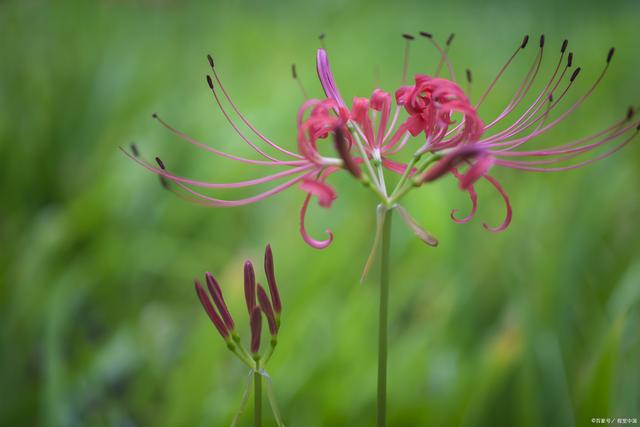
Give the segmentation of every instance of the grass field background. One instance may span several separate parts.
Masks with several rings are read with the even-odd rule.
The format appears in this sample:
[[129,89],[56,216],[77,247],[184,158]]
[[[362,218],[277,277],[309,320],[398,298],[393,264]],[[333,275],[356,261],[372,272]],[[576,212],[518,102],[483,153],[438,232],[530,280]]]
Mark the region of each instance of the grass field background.
[[[224,346],[197,302],[191,281],[210,269],[219,279],[237,322],[248,338],[241,282],[243,260],[252,258],[260,268],[264,244],[272,242],[284,306],[280,342],[269,369],[286,426],[371,426],[375,422],[377,271],[362,286],[357,282],[373,239],[375,198],[343,172],[331,179],[340,196],[329,211],[312,203],[307,221],[311,234],[320,237],[328,227],[336,234],[333,245],[321,252],[308,247],[298,235],[298,211],[305,194],[296,188],[257,204],[233,209],[210,209],[188,204],[161,189],[156,178],[129,160],[117,148],[135,141],[145,157],[159,155],[176,170],[199,179],[233,181],[257,176],[261,170],[221,160],[180,141],[151,119],[152,112],[212,146],[243,155],[251,155],[215,106],[203,76],[208,72],[206,53],[212,53],[227,90],[253,124],[282,145],[295,150],[295,114],[303,100],[289,72],[293,62],[311,96],[321,96],[314,63],[319,34],[324,32],[336,79],[344,97],[368,96],[378,83],[390,92],[400,84],[404,32],[430,31],[441,40],[454,31],[451,57],[459,76],[469,67],[475,75],[471,98],[476,100],[527,32],[533,40],[479,113],[487,122],[508,102],[533,58],[538,35],[545,32],[548,46],[541,76],[548,76],[565,37],[583,71],[571,100],[586,90],[603,67],[608,48],[618,48],[609,73],[591,99],[570,120],[534,144],[550,146],[603,129],[640,101],[639,3],[634,1],[438,2],[299,2],[57,1],[0,1],[0,316],[0,424],[10,426],[228,426],[239,403],[247,372]],[[508,191],[515,211],[511,228],[497,235],[483,230],[481,223],[499,224],[505,212],[501,199],[489,186],[479,186],[480,211],[471,223],[459,226],[448,218],[452,208],[469,209],[469,201],[451,178],[411,193],[404,206],[441,241],[438,248],[425,247],[398,221],[393,223],[389,392],[389,426],[589,426],[593,417],[640,417],[640,196],[640,139],[615,156],[582,169],[558,174],[539,174],[500,169],[494,173]],[[423,39],[412,45],[411,72],[432,72],[438,57]],[[229,191],[217,194],[239,198],[244,192]],[[251,409],[241,423],[250,425]]]

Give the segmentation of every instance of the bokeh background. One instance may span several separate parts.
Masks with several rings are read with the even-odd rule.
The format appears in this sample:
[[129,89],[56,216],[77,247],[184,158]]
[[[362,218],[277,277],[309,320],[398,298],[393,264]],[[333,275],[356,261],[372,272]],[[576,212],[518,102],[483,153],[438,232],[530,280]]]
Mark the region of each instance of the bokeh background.
[[[202,179],[233,181],[259,175],[260,170],[221,160],[180,141],[151,119],[154,110],[182,130],[220,149],[250,155],[213,103],[204,79],[209,67],[204,55],[212,52],[226,87],[253,124],[287,147],[295,148],[295,113],[303,100],[289,73],[293,61],[310,94],[321,95],[313,61],[319,33],[325,33],[338,85],[346,97],[367,96],[378,82],[390,92],[399,85],[404,32],[432,31],[441,40],[456,33],[450,56],[459,74],[471,67],[476,98],[527,32],[534,40],[480,112],[487,121],[507,103],[532,60],[538,34],[546,32],[549,47],[542,76],[547,76],[565,36],[583,70],[572,100],[597,77],[610,45],[618,48],[608,76],[587,104],[567,123],[536,143],[543,147],[605,128],[640,100],[638,29],[640,5],[637,1],[433,2],[340,1],[308,2],[51,1],[0,1],[0,279],[0,425],[10,426],[227,426],[239,404],[247,370],[227,351],[195,299],[192,280],[210,269],[220,280],[241,331],[247,336],[241,284],[243,260],[254,259],[259,269],[265,242],[273,244],[284,306],[280,344],[269,368],[285,423],[290,426],[371,426],[375,415],[377,271],[362,286],[357,281],[372,242],[375,198],[343,173],[331,178],[340,195],[330,211],[311,204],[308,230],[319,238],[327,227],[337,235],[332,246],[320,252],[307,246],[298,235],[298,212],[304,193],[295,188],[255,205],[231,209],[209,209],[186,203],[161,188],[156,179],[117,150],[135,140],[144,156],[160,155],[178,172]],[[404,204],[441,242],[437,250],[423,245],[399,221],[393,224],[389,426],[589,426],[593,417],[640,417],[640,196],[640,140],[615,156],[582,169],[560,174],[539,174],[500,170],[495,172],[511,196],[515,214],[511,228],[497,235],[484,231],[481,222],[500,223],[505,210],[499,196],[488,186],[480,186],[480,210],[473,222],[459,226],[448,219],[451,208],[469,209],[468,199],[450,178],[411,194]],[[432,72],[437,56],[427,43],[419,39],[414,45],[411,72]],[[237,198],[245,192],[229,191],[216,194]],[[250,408],[241,423],[250,424]]]

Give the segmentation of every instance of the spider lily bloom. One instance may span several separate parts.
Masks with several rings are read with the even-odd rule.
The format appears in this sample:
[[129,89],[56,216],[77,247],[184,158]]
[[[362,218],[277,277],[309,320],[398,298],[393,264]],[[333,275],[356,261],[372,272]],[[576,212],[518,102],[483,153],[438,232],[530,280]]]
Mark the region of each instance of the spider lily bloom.
[[[569,118],[591,95],[602,80],[610,65],[615,49],[608,51],[603,69],[585,93],[572,103],[561,109],[581,71],[580,67],[573,69],[573,53],[567,53],[568,41],[562,43],[559,57],[549,77],[542,82],[542,88],[527,101],[535,82],[539,79],[545,44],[544,34],[540,38],[537,53],[527,73],[503,111],[491,120],[481,120],[479,109],[519,53],[525,49],[530,38],[526,36],[474,106],[456,80],[448,55],[449,37],[446,50],[429,33],[422,32],[423,36],[439,50],[441,58],[434,75],[417,74],[412,85],[405,84],[395,91],[395,109],[390,94],[376,88],[369,99],[355,97],[348,115],[344,113],[347,106],[336,84],[324,49],[319,49],[317,54],[318,74],[325,93],[332,105],[336,116],[347,116],[346,125],[361,154],[354,162],[366,163],[373,183],[384,196],[385,205],[391,207],[412,188],[432,181],[450,173],[458,179],[461,188],[469,193],[472,204],[470,215],[461,219],[456,217],[457,210],[452,210],[451,217],[455,222],[468,222],[478,209],[474,184],[483,178],[497,189],[506,204],[506,217],[498,227],[482,226],[492,231],[502,231],[510,224],[512,213],[508,197],[500,183],[488,173],[494,167],[540,172],[569,170],[600,160],[620,150],[636,136],[640,128],[634,109],[630,108],[626,116],[600,132],[549,148],[527,148],[533,141]],[[403,175],[394,191],[388,195],[381,167]],[[413,150],[412,160],[407,164],[396,162],[391,157],[403,148]],[[408,64],[408,48],[413,36],[403,35],[407,40],[402,81],[406,79]],[[444,63],[449,72],[449,79],[437,76]],[[406,220],[406,210],[402,217],[414,231],[416,224]],[[511,118],[515,110],[525,110],[519,117]],[[601,151],[588,158],[580,157],[597,150]],[[467,81],[471,85],[471,72],[467,70]],[[496,132],[499,123],[505,128]],[[405,114],[399,119],[401,108]]]
[[[243,157],[213,148],[191,137],[172,126],[155,113],[152,115],[160,124],[186,142],[223,158],[258,168],[272,169],[269,173],[260,177],[236,182],[207,182],[184,177],[169,169],[165,163],[157,156],[155,164],[142,158],[137,148],[132,145],[132,153],[124,153],[150,171],[160,176],[163,186],[169,189],[169,183],[173,183],[177,188],[171,187],[180,197],[188,201],[207,206],[222,207],[240,206],[260,201],[277,194],[290,187],[297,185],[308,194],[301,209],[301,230],[306,241],[314,247],[326,247],[331,241],[333,236],[329,231],[329,239],[325,241],[316,241],[307,236],[304,227],[304,218],[311,195],[316,196],[321,206],[329,208],[337,194],[323,182],[327,176],[342,166],[343,160],[338,157],[329,157],[321,155],[316,144],[317,139],[335,128],[335,119],[327,114],[327,107],[332,101],[321,102],[309,101],[302,106],[298,115],[298,153],[290,151],[270,140],[255,128],[241,113],[234,103],[221,81],[212,58],[208,56],[213,76],[207,75],[206,80],[215,101],[225,118],[242,141],[248,145],[257,155],[258,159]],[[273,187],[249,197],[232,200],[215,198],[203,193],[200,189],[225,189],[254,188],[269,184]],[[240,128],[241,123],[247,128],[248,132]],[[303,115],[310,113],[309,117],[303,121]]]

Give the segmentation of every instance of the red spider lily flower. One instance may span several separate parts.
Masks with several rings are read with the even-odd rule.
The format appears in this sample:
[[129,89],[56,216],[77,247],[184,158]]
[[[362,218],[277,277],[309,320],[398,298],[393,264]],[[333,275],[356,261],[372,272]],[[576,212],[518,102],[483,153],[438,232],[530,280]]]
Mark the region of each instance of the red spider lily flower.
[[[610,65],[614,50],[609,50],[604,68],[587,91],[574,102],[563,108],[582,68],[573,68],[573,54],[567,51],[568,41],[563,41],[557,63],[537,94],[532,89],[540,77],[545,43],[544,35],[540,37],[539,47],[530,68],[503,111],[494,118],[481,119],[480,108],[510,66],[528,44],[529,36],[525,37],[474,105],[457,80],[448,56],[453,34],[442,47],[430,33],[420,32],[422,36],[439,51],[440,59],[433,74],[420,73],[415,75],[412,84],[406,84],[409,65],[409,47],[415,38],[407,33],[401,86],[392,93],[376,88],[368,98],[354,97],[350,108],[345,101],[335,81],[325,49],[318,49],[316,58],[317,74],[327,99],[307,99],[300,108],[297,117],[297,152],[289,151],[264,136],[240,113],[222,83],[212,59],[208,57],[212,72],[207,81],[217,105],[238,136],[263,159],[257,160],[240,157],[210,147],[182,133],[155,115],[161,124],[187,142],[225,158],[250,165],[284,169],[258,178],[232,183],[212,183],[188,179],[172,172],[156,157],[157,166],[140,158],[137,152],[129,156],[160,177],[164,186],[171,182],[184,191],[179,194],[188,200],[211,206],[237,206],[260,201],[295,185],[307,193],[300,212],[300,232],[306,242],[316,248],[325,248],[333,241],[333,232],[326,230],[328,237],[323,240],[313,239],[306,230],[305,219],[310,200],[315,195],[320,206],[329,208],[338,194],[325,181],[342,168],[373,190],[387,208],[392,208],[411,189],[450,174],[458,179],[461,189],[468,192],[472,205],[470,213],[464,218],[458,218],[456,208],[451,213],[452,220],[460,223],[469,222],[477,210],[476,183],[485,180],[499,192],[506,206],[506,216],[499,226],[482,225],[490,231],[502,231],[509,225],[512,215],[509,199],[501,184],[489,174],[495,166],[527,171],[559,171],[573,169],[607,157],[627,145],[638,132],[640,124],[632,108],[626,117],[597,133],[549,148],[528,148],[534,141],[566,120],[589,98],[603,78]],[[286,181],[253,196],[237,200],[216,199],[199,192],[196,188],[217,189],[251,187],[280,181]],[[394,190],[388,192],[384,169],[400,176]],[[332,138],[337,157],[322,155],[320,147]],[[404,164],[393,157],[403,150],[411,150],[413,157]],[[240,128],[240,122],[250,131],[252,140]],[[418,225],[402,216],[412,230]],[[439,75],[442,69],[447,69],[448,79]],[[466,70],[467,82],[471,86],[471,72]],[[301,84],[293,67],[293,77]],[[523,110],[522,114],[514,118],[515,112]]]
[[[527,35],[474,106],[456,81],[447,53],[452,37],[447,41],[447,48],[443,50],[430,33],[422,34],[441,52],[441,59],[434,76],[416,74],[413,85],[404,85],[395,91],[395,111],[391,120],[391,96],[380,89],[374,90],[370,98],[354,98],[346,126],[352,130],[353,140],[362,141],[362,158],[355,161],[377,160],[387,169],[413,178],[409,184],[415,186],[435,180],[449,173],[458,178],[461,188],[469,193],[472,203],[471,213],[464,219],[455,218],[456,210],[452,211],[452,218],[457,222],[468,222],[477,210],[477,198],[473,184],[483,178],[495,187],[504,199],[507,211],[504,221],[497,227],[483,226],[492,231],[502,231],[509,225],[512,217],[511,207],[506,193],[498,181],[488,174],[493,165],[528,171],[562,171],[576,168],[604,158],[618,151],[630,142],[640,130],[640,121],[631,119],[635,116],[635,110],[630,108],[626,117],[597,133],[547,149],[525,149],[528,143],[552,129],[565,120],[589,98],[604,76],[610,65],[615,49],[608,51],[604,68],[584,95],[564,110],[560,109],[582,68],[576,68],[572,73],[573,53],[567,53],[568,41],[563,41],[557,64],[539,92],[527,106],[524,102],[539,74],[545,46],[545,36],[540,37],[539,48],[530,69],[508,104],[497,117],[485,123],[480,117],[478,110],[515,58],[527,46],[529,39]],[[335,102],[335,116],[345,116],[346,104],[333,77],[326,52],[319,48],[317,58],[319,77],[327,98]],[[412,137],[419,143],[412,148],[415,159],[429,153],[432,160],[440,160],[432,167],[415,178],[414,161],[407,165],[393,161],[390,156],[414,143]],[[516,108],[524,108],[524,113],[514,119],[503,130],[492,132],[496,125],[506,120]],[[407,40],[403,81],[407,72],[409,42],[415,38],[409,35],[403,35]],[[437,77],[444,63],[449,71],[449,79]],[[607,147],[603,152],[586,159],[579,156]],[[408,116],[402,121],[397,120],[401,107]],[[393,193],[388,197],[392,203],[399,199]],[[467,81],[471,84],[471,72],[467,70]],[[377,129],[373,126],[379,113]],[[407,222],[413,230],[416,223]]]

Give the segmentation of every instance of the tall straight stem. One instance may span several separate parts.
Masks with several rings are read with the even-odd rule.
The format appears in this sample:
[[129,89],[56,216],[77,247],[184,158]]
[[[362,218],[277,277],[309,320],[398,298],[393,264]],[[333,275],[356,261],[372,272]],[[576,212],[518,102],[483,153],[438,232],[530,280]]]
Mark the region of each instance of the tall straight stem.
[[261,414],[262,410],[261,399],[262,395],[261,390],[261,375],[256,371],[254,374],[254,404],[255,402],[254,411],[254,427],[261,427]]
[[386,400],[387,358],[388,316],[389,276],[389,257],[391,233],[392,210],[388,209],[385,214],[382,235],[380,286],[379,313],[378,363],[377,418],[377,427],[386,427]]

